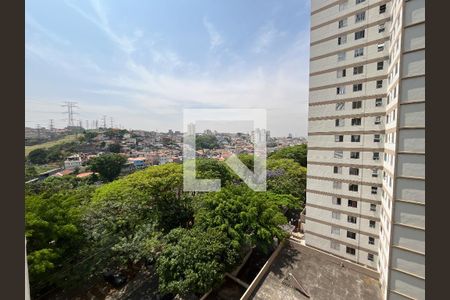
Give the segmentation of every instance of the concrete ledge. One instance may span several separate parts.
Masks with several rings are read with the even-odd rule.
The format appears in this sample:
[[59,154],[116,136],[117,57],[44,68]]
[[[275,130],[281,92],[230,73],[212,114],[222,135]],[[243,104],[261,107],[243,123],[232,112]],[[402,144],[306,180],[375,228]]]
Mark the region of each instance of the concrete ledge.
[[245,300],[249,299],[261,280],[266,274],[269,270],[273,262],[280,252],[286,243],[286,240],[283,240],[269,258],[250,285],[244,294],[240,299],[241,300]]

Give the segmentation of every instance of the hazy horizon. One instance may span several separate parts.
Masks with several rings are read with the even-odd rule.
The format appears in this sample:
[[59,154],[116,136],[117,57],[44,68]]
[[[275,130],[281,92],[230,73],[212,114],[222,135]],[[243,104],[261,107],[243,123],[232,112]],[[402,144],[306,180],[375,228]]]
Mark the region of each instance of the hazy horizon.
[[74,118],[84,126],[87,119],[90,127],[94,119],[100,121],[103,115],[114,119],[114,124],[129,129],[155,131],[181,130],[183,108],[267,108],[267,126],[273,136],[307,136],[309,53],[309,0],[266,1],[259,4],[257,10],[253,1],[137,1],[132,3],[115,1],[45,1],[36,2],[26,1],[25,67],[26,73],[25,95],[26,115],[25,126],[34,127],[38,124],[46,128],[51,118],[56,128],[66,127],[63,102],[74,101],[79,105]]

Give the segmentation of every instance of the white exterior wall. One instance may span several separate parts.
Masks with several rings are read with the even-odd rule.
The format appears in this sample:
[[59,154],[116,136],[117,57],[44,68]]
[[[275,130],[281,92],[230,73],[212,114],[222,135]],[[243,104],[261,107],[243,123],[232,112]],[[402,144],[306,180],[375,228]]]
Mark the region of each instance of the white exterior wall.
[[[354,1],[347,1],[347,7],[340,9],[338,4],[346,1],[313,0],[311,20],[310,74],[307,200],[306,207],[305,241],[309,245],[370,267],[375,268],[380,272],[381,287],[385,299],[424,299],[425,267],[425,65],[425,17],[424,0],[400,0],[384,1],[368,0],[358,4]],[[355,23],[355,13],[366,10],[364,21]],[[365,38],[354,40],[354,32],[365,29]],[[364,56],[353,57],[356,48],[364,48]],[[361,118],[362,125],[351,126],[351,118]],[[353,75],[353,68],[362,65],[364,73]],[[357,216],[357,224],[347,222],[347,216]],[[380,15],[378,7],[383,4],[387,4],[386,12]],[[347,238],[347,229],[356,233],[356,239]],[[359,169],[359,175],[349,175],[350,167]],[[338,46],[338,36],[346,36],[346,42]],[[355,249],[355,255],[345,253],[348,245]],[[361,108],[352,109],[353,101],[361,101]],[[343,19],[347,19],[347,25],[339,29],[338,22]],[[362,90],[353,92],[353,84],[362,84]],[[360,135],[360,142],[351,142],[351,135]],[[358,191],[349,191],[349,184],[358,184]],[[336,119],[344,119],[344,126],[335,126]],[[350,157],[350,152],[360,152],[357,160]],[[381,135],[381,142],[373,142],[375,133]],[[348,199],[358,202],[356,208],[348,205]],[[382,106],[375,106],[375,98],[382,98]],[[345,102],[343,109],[336,109],[337,102]],[[345,93],[337,94],[337,87],[345,87]],[[369,261],[367,256],[373,250],[374,262]],[[379,34],[378,29],[383,22],[386,30]],[[384,80],[381,88],[376,87],[376,80]],[[374,245],[368,244],[368,237],[375,237]],[[378,44],[384,42],[384,50],[378,52]],[[377,70],[377,63],[383,61],[383,70]],[[373,160],[374,151],[379,153],[379,160]],[[338,54],[344,53],[346,58],[338,61]],[[342,158],[335,157],[335,151],[342,152]],[[372,176],[374,167],[378,169],[377,177]],[[344,141],[336,141],[334,137],[341,135]],[[381,117],[380,124],[375,124],[376,116]],[[377,187],[377,194],[372,194],[372,187]],[[338,196],[342,200],[340,205],[335,201]],[[375,221],[375,228],[370,227],[370,221]],[[342,77],[343,68],[347,73]]]

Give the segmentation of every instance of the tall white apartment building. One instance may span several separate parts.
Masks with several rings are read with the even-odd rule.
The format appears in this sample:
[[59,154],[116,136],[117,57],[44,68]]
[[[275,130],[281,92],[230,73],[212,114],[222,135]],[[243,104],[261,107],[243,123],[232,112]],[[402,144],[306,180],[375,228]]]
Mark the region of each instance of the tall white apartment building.
[[305,228],[305,241],[308,245],[377,270],[380,275],[380,283],[385,299],[425,299],[425,0],[312,0],[311,9],[310,80],[309,111],[308,168]]

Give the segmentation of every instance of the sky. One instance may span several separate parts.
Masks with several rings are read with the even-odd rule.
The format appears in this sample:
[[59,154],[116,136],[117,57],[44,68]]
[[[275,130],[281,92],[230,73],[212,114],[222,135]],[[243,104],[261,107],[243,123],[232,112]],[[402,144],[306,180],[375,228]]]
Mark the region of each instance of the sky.
[[112,117],[115,126],[120,125],[127,129],[135,129],[165,131],[169,129],[178,130],[182,128],[183,109],[210,108],[261,108],[267,110],[267,126],[273,136],[285,136],[289,133],[306,137],[307,131],[310,0],[157,0],[111,1],[27,0],[25,16],[25,127],[47,127],[51,118],[58,129],[67,126],[64,101],[73,101],[77,103],[75,119],[92,124],[92,120],[100,120],[105,114],[109,123]]

